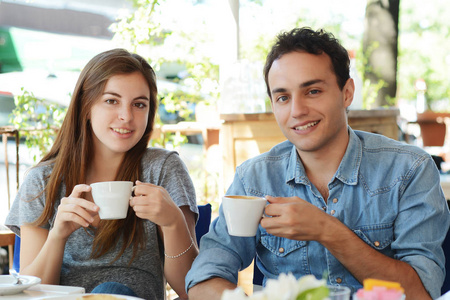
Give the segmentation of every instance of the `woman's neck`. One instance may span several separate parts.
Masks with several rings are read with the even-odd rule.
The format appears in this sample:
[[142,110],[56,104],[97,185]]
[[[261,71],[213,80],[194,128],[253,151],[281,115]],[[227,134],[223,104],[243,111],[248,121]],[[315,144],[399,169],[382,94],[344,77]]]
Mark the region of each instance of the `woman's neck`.
[[95,155],[91,162],[87,172],[86,183],[89,184],[94,182],[107,181],[114,181],[116,177],[119,167],[123,159],[123,155]]

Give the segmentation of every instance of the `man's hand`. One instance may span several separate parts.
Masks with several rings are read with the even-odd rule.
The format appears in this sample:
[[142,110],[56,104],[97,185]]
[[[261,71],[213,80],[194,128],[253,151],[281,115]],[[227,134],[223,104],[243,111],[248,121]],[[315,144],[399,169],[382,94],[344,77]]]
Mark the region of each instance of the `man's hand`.
[[324,230],[325,223],[333,217],[330,216],[320,209],[300,198],[296,197],[278,197],[266,196],[266,199],[271,203],[265,207],[265,214],[269,217],[264,217],[261,221],[262,227],[266,229],[267,232],[273,235],[294,240],[311,240],[320,241]]

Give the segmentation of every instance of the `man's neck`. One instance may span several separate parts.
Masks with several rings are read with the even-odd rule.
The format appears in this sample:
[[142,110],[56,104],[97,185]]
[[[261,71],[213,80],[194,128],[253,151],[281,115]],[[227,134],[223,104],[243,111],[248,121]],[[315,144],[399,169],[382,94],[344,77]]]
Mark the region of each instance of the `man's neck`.
[[349,139],[348,132],[347,134],[347,139],[344,139],[336,143],[331,144],[317,151],[306,152],[297,149],[297,152],[305,169],[306,174],[309,180],[319,191],[322,195],[325,201],[328,199],[328,184],[331,180],[339,167],[348,145]]

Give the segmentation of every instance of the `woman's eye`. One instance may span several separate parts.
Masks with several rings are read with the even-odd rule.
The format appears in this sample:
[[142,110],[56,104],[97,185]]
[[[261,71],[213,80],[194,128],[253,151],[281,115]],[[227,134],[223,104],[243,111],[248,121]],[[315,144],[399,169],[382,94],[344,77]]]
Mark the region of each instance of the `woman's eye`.
[[117,102],[117,100],[111,99],[107,99],[105,102],[108,104],[116,104]]
[[133,105],[139,108],[145,108],[147,105],[144,103],[136,103]]

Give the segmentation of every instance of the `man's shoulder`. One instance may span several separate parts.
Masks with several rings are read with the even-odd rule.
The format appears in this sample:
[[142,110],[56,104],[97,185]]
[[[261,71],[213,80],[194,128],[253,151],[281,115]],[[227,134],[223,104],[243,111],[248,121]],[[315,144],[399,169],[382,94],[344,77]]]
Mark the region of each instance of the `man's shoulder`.
[[384,169],[390,169],[394,166],[395,172],[392,174],[405,174],[420,166],[426,166],[431,164],[426,163],[432,161],[431,155],[421,148],[401,141],[397,141],[378,134],[369,133],[360,131],[361,132],[355,132],[361,142],[362,148],[361,170],[364,174],[364,170],[370,173],[373,172],[373,168],[375,167],[379,170]]
[[381,153],[385,152],[394,153],[409,153],[412,155],[424,156],[422,155],[428,156],[428,153],[420,147],[403,142],[392,139],[380,134],[373,133],[362,131],[355,130],[354,132],[358,137],[362,144],[363,151],[368,151],[373,152],[377,151]]

